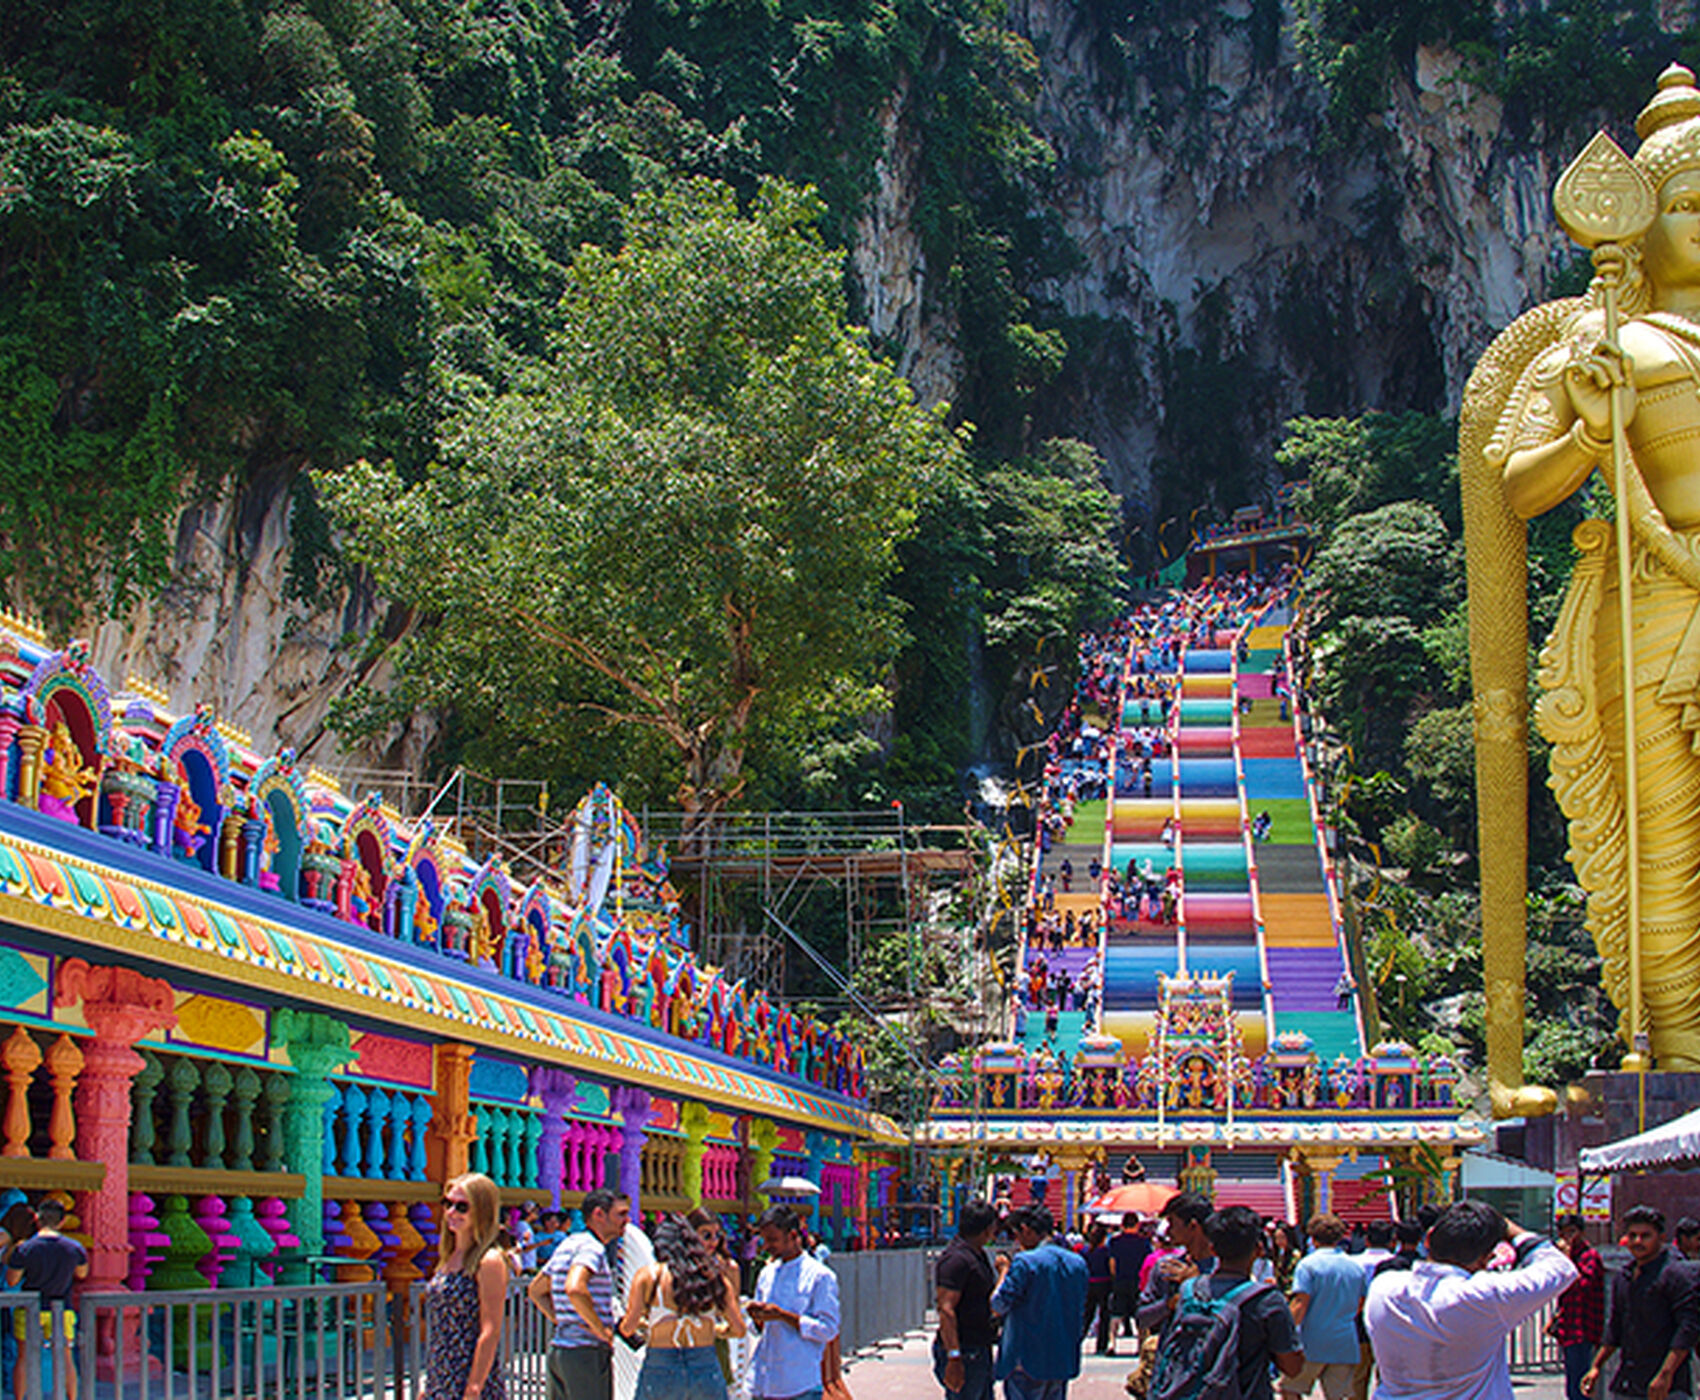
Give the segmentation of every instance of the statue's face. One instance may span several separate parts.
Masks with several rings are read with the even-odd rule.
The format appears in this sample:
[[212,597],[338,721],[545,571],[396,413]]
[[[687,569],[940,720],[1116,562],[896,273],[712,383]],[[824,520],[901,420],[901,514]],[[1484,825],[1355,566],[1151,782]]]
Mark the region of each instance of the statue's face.
[[1673,174],[1662,186],[1659,195],[1659,213],[1645,239],[1644,260],[1647,272],[1658,287],[1700,286],[1700,171],[1683,170]]

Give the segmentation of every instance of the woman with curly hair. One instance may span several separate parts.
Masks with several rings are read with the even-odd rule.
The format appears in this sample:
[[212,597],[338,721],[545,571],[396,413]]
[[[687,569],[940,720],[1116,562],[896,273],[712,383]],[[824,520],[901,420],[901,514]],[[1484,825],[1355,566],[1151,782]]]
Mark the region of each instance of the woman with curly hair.
[[647,1348],[637,1385],[636,1400],[726,1400],[727,1388],[714,1347],[717,1336],[742,1337],[746,1330],[736,1287],[718,1265],[695,1229],[685,1221],[670,1216],[662,1221],[655,1236],[656,1262],[639,1270],[632,1281],[628,1307],[619,1329],[624,1337],[633,1337],[647,1324]]

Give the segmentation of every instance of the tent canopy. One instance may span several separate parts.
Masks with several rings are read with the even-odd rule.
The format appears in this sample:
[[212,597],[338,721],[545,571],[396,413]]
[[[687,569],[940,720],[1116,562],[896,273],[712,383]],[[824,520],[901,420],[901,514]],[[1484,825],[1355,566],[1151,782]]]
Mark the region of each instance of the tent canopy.
[[1585,1172],[1601,1172],[1673,1165],[1700,1158],[1700,1110],[1696,1110],[1669,1122],[1636,1135],[1597,1147],[1583,1149],[1579,1155],[1579,1168]]

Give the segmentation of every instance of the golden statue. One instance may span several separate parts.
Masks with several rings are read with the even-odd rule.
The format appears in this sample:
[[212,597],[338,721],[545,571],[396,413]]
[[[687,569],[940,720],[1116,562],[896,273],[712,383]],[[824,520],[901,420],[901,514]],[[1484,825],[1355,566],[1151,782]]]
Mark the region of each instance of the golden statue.
[[77,745],[65,720],[59,717],[51,726],[49,742],[44,759],[41,788],[43,794],[54,799],[67,813],[95,790],[97,775],[83,760]]
[[1599,471],[1616,504],[1613,521],[1587,519],[1574,531],[1579,557],[1558,623],[1541,656],[1538,724],[1553,746],[1551,784],[1570,823],[1571,860],[1588,897],[1587,919],[1630,1054],[1624,1067],[1700,1068],[1700,95],[1690,71],[1673,65],[1636,123],[1641,143],[1632,163],[1602,133],[1562,178],[1554,201],[1567,230],[1593,250],[1596,275],[1587,295],[1540,305],[1517,320],[1488,348],[1466,388],[1460,434],[1477,746],[1479,804],[1489,1068],[1495,1110],[1501,1114],[1551,1111],[1552,1092],[1521,1084],[1526,864],[1526,577],[1523,521],[1560,504]]
[[470,960],[474,965],[493,962],[497,949],[488,913],[481,899],[473,899],[471,909],[472,923],[470,945]]

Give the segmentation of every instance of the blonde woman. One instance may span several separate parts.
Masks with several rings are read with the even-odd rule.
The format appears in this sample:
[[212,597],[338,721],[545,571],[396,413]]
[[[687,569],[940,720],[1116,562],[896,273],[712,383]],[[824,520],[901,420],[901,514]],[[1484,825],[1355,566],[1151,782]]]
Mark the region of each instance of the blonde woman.
[[444,1187],[442,1232],[439,1244],[439,1264],[425,1291],[428,1332],[427,1383],[423,1400],[506,1400],[504,1379],[499,1364],[504,1305],[509,1275],[506,1259],[497,1245],[500,1192],[489,1176],[475,1172],[454,1178]]

